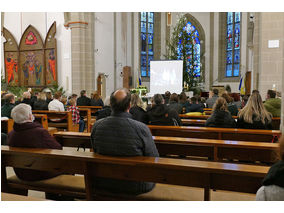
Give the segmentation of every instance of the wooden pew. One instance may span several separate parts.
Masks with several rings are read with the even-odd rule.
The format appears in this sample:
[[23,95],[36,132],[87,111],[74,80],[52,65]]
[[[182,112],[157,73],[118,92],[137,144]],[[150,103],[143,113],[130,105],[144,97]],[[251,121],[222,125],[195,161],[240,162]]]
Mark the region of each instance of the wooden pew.
[[[1,132],[7,134],[14,129],[13,128],[14,123],[13,119],[9,119],[7,120],[1,120]],[[40,123],[41,125],[42,123],[43,128],[48,129],[48,125],[47,116],[42,114],[33,114],[35,118],[35,121]]]
[[[196,161],[187,160],[140,156],[136,157],[118,157],[104,156],[89,152],[82,153],[74,151],[42,149],[21,148],[2,146],[1,151],[2,164],[1,165],[1,176],[2,192],[8,192],[12,189],[30,189],[48,192],[55,192],[63,194],[73,194],[69,185],[69,191],[59,190],[60,183],[55,184],[55,186],[50,185],[46,186],[42,185],[37,185],[32,182],[25,182],[21,181],[14,183],[7,178],[6,167],[12,167],[45,171],[55,171],[65,173],[80,174],[84,175],[85,185],[85,193],[87,200],[92,200],[95,198],[94,193],[100,193],[93,188],[92,181],[97,177],[111,178],[115,179],[139,181],[144,181],[176,185],[204,188],[204,200],[210,200],[210,189],[251,193],[255,194],[258,189],[262,185],[261,182],[268,171],[269,167],[263,166],[246,165],[216,162]],[[71,176],[78,179],[83,177],[78,176]]]
[[[219,161],[226,159],[233,159],[237,160],[248,161],[252,163],[259,161],[268,163],[273,164],[276,160],[276,156],[275,151],[278,147],[278,144],[274,143],[253,142],[243,141],[216,140],[212,139],[186,138],[177,137],[173,137],[153,136],[156,145],[159,152],[160,156],[168,156],[172,155],[185,156],[205,157],[210,160]],[[58,132],[53,135],[59,143],[64,147],[79,147],[92,148],[91,145],[90,133],[66,132]]]
[[1,133],[3,133],[7,134],[14,129],[13,128],[14,123],[13,119],[2,120],[1,118]]
[[183,127],[184,126],[205,126],[206,120],[192,119],[181,119]]
[[[209,113],[207,113],[208,111],[206,111],[207,114],[205,115],[193,115],[179,114],[179,116],[182,120],[182,123],[185,125],[192,125],[195,124],[187,120],[206,120],[212,115]],[[272,120],[272,129],[274,130],[278,130],[280,129],[280,125],[281,119],[280,117],[273,117]],[[239,117],[235,116],[232,116],[232,118],[236,119]],[[197,122],[196,124],[199,126],[199,125]]]
[[262,130],[248,129],[226,128],[200,127],[190,126],[160,126],[148,125],[151,131],[153,136],[165,136],[174,137],[197,138],[211,139],[228,140],[246,141],[267,142],[276,142],[279,137],[281,136],[281,132],[278,130]]
[[52,111],[42,110],[33,110],[31,111],[35,114],[46,114],[48,119],[59,119],[68,121],[63,123],[57,122],[48,122],[48,126],[51,127],[55,127],[61,129],[65,129],[68,131],[74,131],[76,128],[77,127],[73,125],[72,118],[72,112],[65,111],[63,112]]
[[78,107],[80,112],[80,116],[86,117],[86,126],[87,132],[91,132],[91,109],[85,108],[81,108],[80,106]]
[[103,108],[101,107],[103,106],[77,106],[80,108],[90,109],[91,111],[92,116],[93,114]]

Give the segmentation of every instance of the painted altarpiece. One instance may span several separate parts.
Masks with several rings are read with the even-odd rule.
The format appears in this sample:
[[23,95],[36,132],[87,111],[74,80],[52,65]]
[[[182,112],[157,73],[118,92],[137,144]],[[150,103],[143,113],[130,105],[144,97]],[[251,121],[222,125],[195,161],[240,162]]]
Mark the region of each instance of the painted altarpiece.
[[33,26],[29,25],[23,34],[21,38],[19,48],[12,34],[8,30],[4,28],[3,33],[6,40],[4,45],[5,63],[5,75],[8,86],[16,86],[39,87],[49,86],[57,84],[57,54],[55,34],[56,32],[56,22],[54,22],[50,28],[46,36],[44,44],[39,33]]

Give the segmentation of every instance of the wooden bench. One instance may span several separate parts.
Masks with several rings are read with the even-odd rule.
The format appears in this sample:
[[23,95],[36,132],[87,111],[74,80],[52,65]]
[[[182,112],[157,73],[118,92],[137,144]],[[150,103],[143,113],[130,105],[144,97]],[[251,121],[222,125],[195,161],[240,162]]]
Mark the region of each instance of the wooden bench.
[[246,141],[267,142],[276,142],[281,135],[281,132],[278,130],[262,130],[248,129],[226,128],[200,127],[190,126],[160,126],[148,125],[151,131],[153,136],[163,136],[174,137],[197,138],[211,139],[228,140]]
[[206,120],[196,119],[181,119],[183,127],[184,126],[205,126]]
[[[207,112],[206,110],[205,115],[193,115],[179,114],[180,119],[181,118],[183,125],[192,125],[201,126],[200,122],[198,123],[199,122],[194,123],[194,122],[190,120],[208,120],[207,119],[212,115],[207,113],[208,111]],[[272,120],[272,129],[274,130],[278,130],[280,129],[280,125],[281,119],[280,117],[273,117]],[[235,116],[232,116],[233,119],[237,119],[239,117]],[[204,122],[204,126],[205,124],[206,121]]]
[[63,112],[52,111],[42,110],[32,110],[33,114],[46,114],[48,119],[48,120],[55,119],[64,120],[64,122],[48,122],[48,126],[51,127],[53,127],[61,129],[65,129],[68,131],[75,131],[76,129],[76,125],[73,125],[72,118],[72,112],[65,111]]
[[3,133],[7,134],[14,129],[13,128],[14,123],[13,119],[8,119],[6,120],[1,120],[1,133]]
[[[127,180],[152,182],[166,184],[195,187],[204,188],[204,200],[210,200],[210,189],[251,193],[255,194],[258,189],[262,185],[261,182],[268,171],[269,167],[263,166],[246,165],[216,162],[196,161],[187,160],[140,156],[136,157],[116,157],[104,156],[89,152],[82,153],[74,151],[42,149],[21,148],[2,146],[1,151],[2,162],[1,167],[1,176],[2,192],[9,192],[9,190],[24,189],[30,189],[63,194],[77,194],[71,189],[75,182],[67,183],[62,179],[62,184],[69,184],[68,189],[60,188],[60,183],[48,184],[40,184],[31,182],[17,181],[12,182],[9,178],[7,180],[6,167],[10,167],[67,173],[83,174],[85,178],[78,176],[71,176],[75,179],[79,179],[84,180],[85,191],[81,191],[80,195],[86,195],[87,200],[92,200],[96,198],[95,193],[99,193],[93,186],[92,182],[96,177],[100,177]],[[129,195],[126,199],[130,199]]]
[[101,109],[102,109],[102,106],[77,106],[80,108],[90,109],[91,111],[91,113],[92,115]]
[[[275,143],[254,142],[242,141],[216,140],[212,139],[187,138],[173,137],[153,136],[156,145],[160,156],[166,156],[168,157],[174,155],[182,156],[199,157],[204,157],[208,159],[208,160],[221,161],[225,159],[232,159],[242,161],[246,161],[251,163],[260,162],[264,162],[272,164],[277,160],[276,151],[279,145]],[[58,132],[53,135],[59,143],[64,147],[77,147],[92,148],[91,145],[90,133],[66,132]]]
[[[13,119],[9,119],[7,120],[1,120],[1,132],[7,134],[14,129],[13,128],[14,123]],[[47,116],[42,114],[33,114],[35,118],[35,121],[40,123],[43,127],[43,128],[48,129],[48,125]]]
[[84,118],[84,121],[86,121],[86,127],[87,132],[91,132],[91,119],[92,121],[91,114],[91,109],[85,108],[81,108],[80,106],[78,107],[80,112],[80,116],[82,116],[86,118],[86,120]]

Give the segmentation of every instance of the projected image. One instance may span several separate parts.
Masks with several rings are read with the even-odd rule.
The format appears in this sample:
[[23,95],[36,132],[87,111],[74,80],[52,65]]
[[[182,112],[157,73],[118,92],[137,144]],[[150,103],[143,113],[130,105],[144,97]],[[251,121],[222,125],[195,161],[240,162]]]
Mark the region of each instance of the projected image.
[[150,81],[150,93],[153,94],[159,93],[163,93],[167,91],[179,93],[182,91],[183,61],[179,60],[175,61],[175,60],[171,61],[151,61],[150,66],[150,74],[151,72]]

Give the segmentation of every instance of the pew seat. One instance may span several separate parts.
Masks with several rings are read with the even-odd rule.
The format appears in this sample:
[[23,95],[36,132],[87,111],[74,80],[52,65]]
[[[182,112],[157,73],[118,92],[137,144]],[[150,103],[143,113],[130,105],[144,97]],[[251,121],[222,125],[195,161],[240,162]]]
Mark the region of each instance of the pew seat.
[[1,201],[47,201],[47,200],[35,197],[25,196],[13,194],[7,193],[3,193],[2,191],[1,196]]

